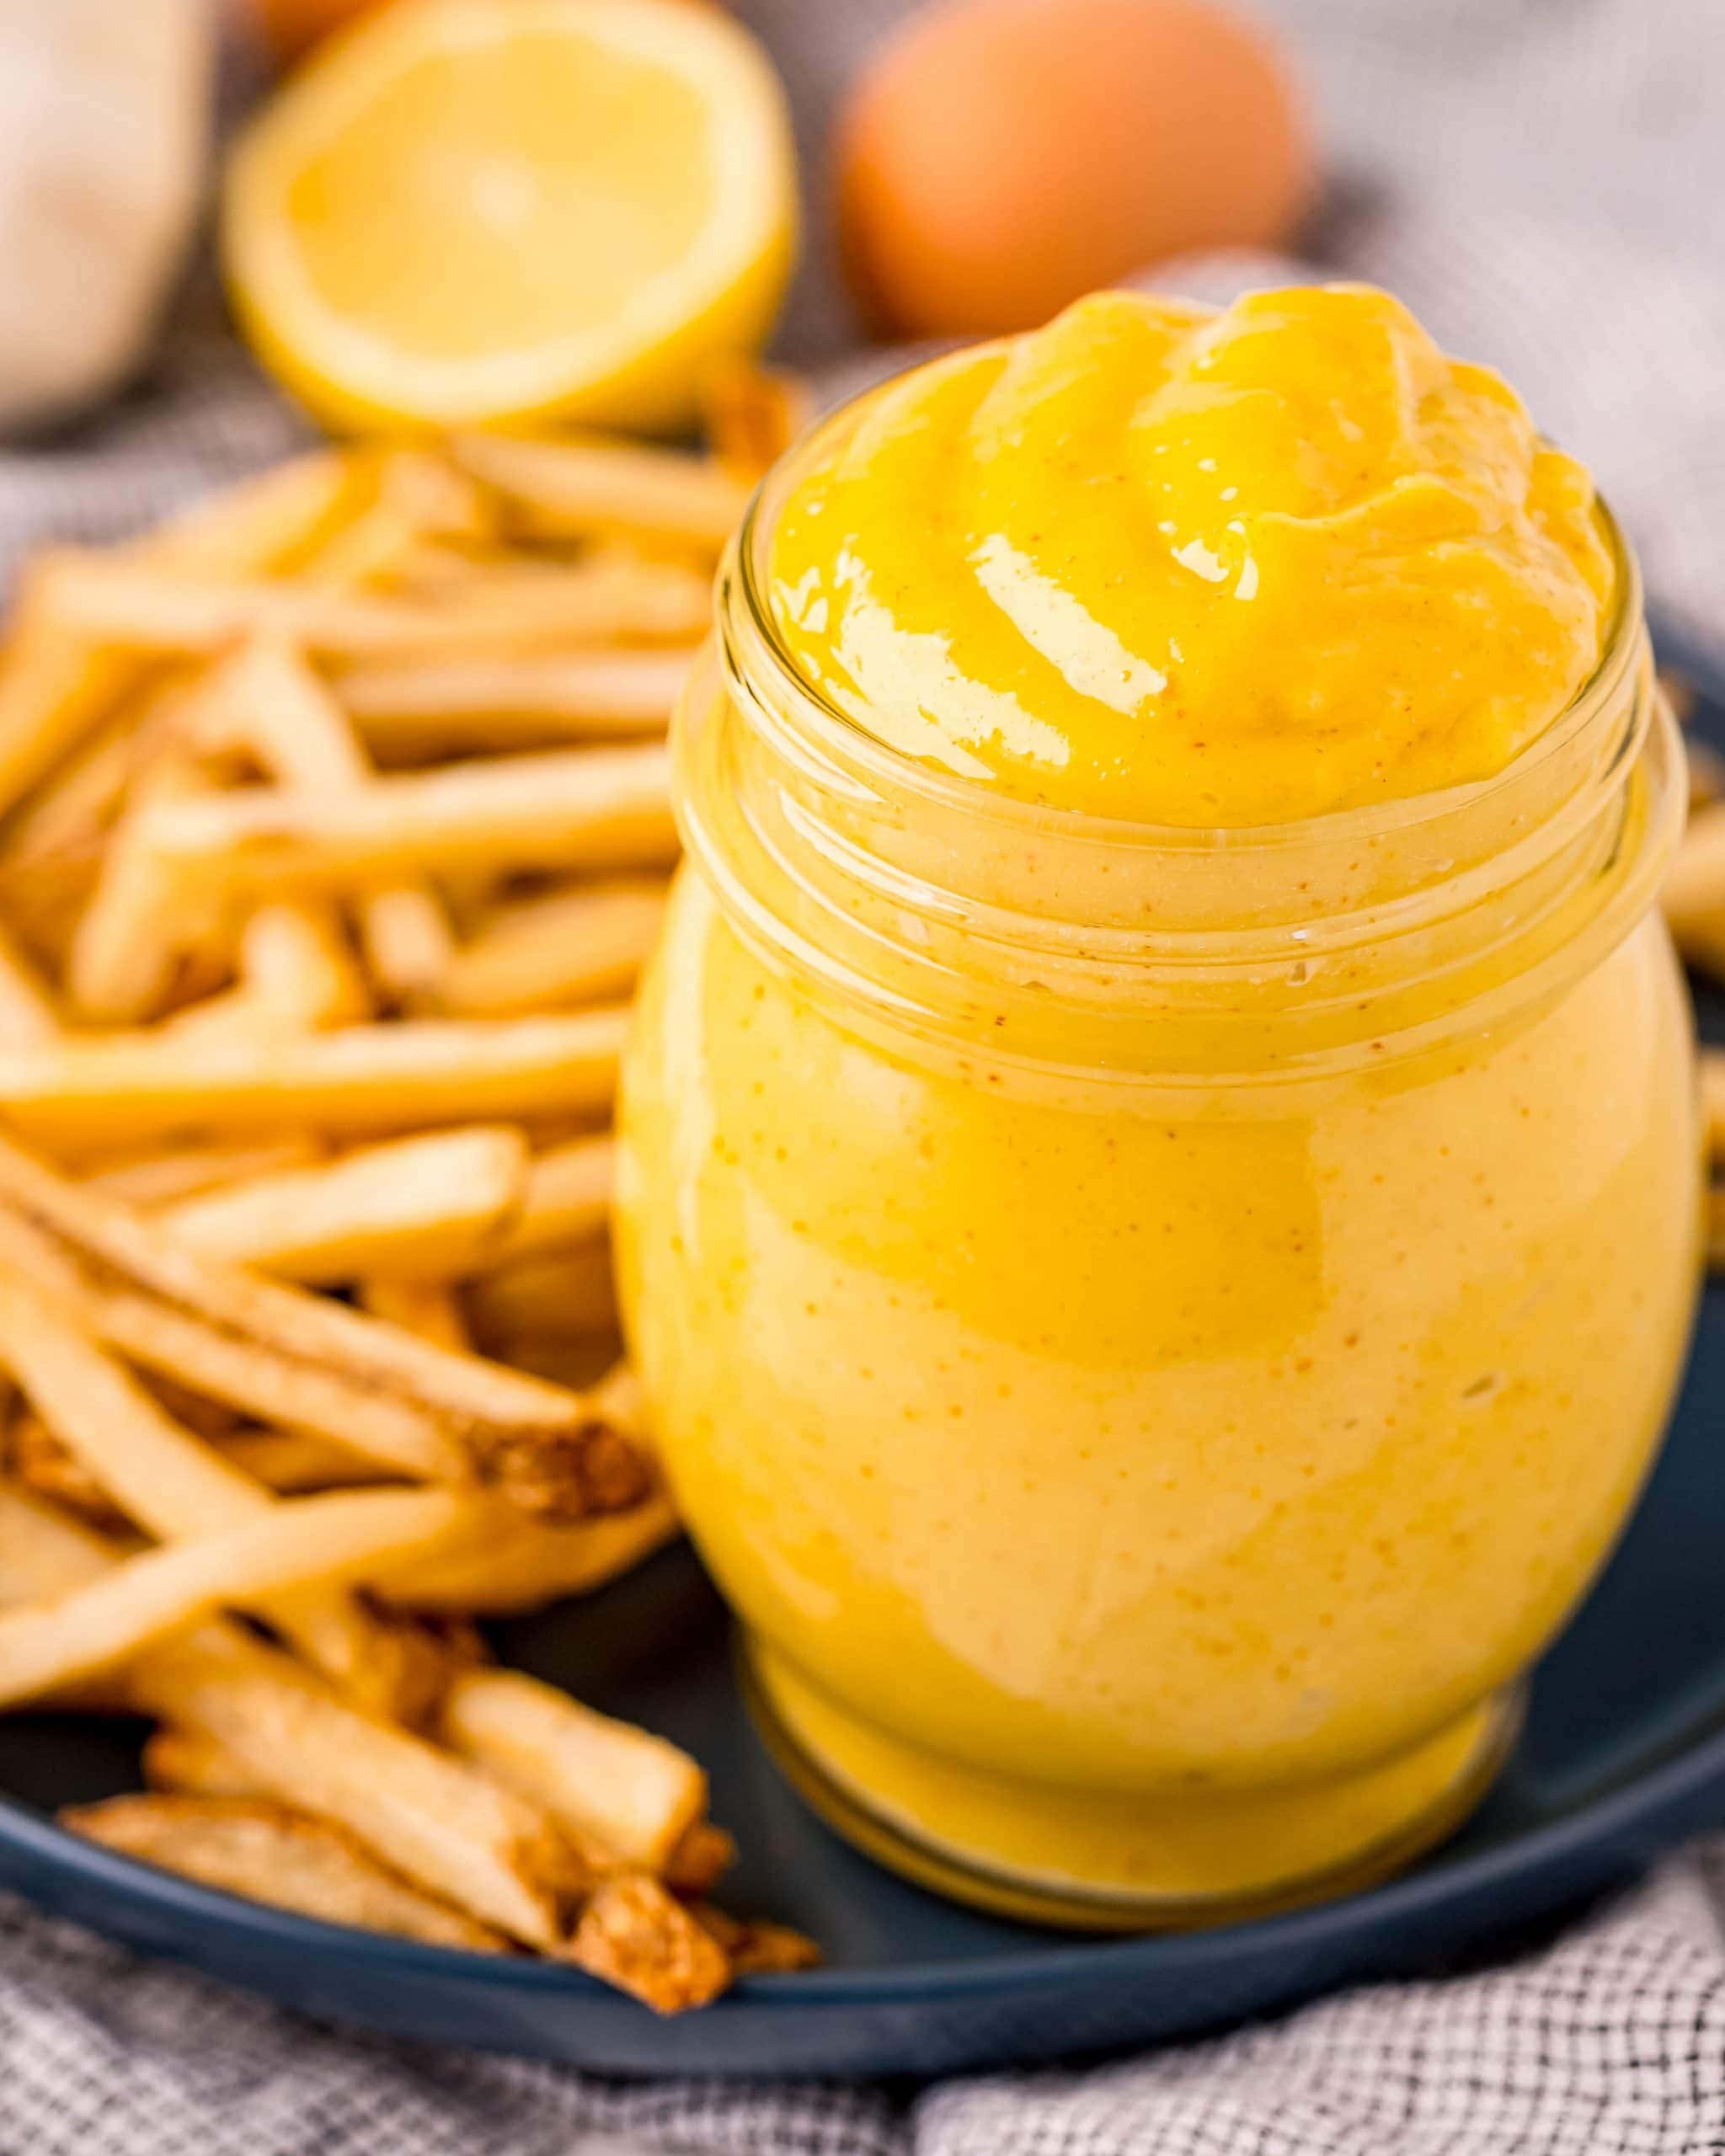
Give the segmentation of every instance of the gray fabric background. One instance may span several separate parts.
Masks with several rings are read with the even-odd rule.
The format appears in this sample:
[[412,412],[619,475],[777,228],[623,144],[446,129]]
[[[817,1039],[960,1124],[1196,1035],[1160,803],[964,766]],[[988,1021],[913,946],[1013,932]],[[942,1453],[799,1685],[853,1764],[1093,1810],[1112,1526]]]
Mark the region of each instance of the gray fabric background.
[[[955,2083],[903,2104],[868,2090],[607,2085],[537,2065],[439,2053],[323,2032],[0,1903],[0,2156],[601,2156],[621,2147],[828,2156],[1674,2156],[1725,2149],[1725,1959],[1719,1855],[1706,1848],[1674,1860],[1639,1890],[1552,1945],[1483,1972],[1371,1989],[1322,2003],[1284,2021],[1091,2073]],[[1452,350],[1502,366],[1550,431],[1593,465],[1641,551],[1654,599],[1694,634],[1725,645],[1725,10],[1717,0],[1271,0],[1311,77],[1333,181],[1307,242],[1307,264],[1397,288]],[[227,339],[207,275],[182,296],[150,376],[115,408],[54,441],[0,452],[0,567],[35,537],[112,533],[281,452],[301,431]],[[783,328],[782,349],[846,382],[861,367],[824,237],[822,143],[831,105],[859,58],[905,10],[900,0],[737,0],[775,51],[792,88],[809,171],[810,248]],[[1165,265],[1156,280],[1215,298],[1296,269],[1255,259]]]

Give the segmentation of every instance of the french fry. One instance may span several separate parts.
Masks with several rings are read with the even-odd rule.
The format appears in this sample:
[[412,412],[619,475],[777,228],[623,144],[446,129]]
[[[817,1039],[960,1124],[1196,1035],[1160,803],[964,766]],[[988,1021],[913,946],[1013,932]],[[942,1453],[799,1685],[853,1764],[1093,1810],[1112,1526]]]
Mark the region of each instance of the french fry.
[[635,1873],[600,1881],[586,1903],[566,1956],[589,1973],[637,1997],[658,2014],[669,2015],[706,2004],[728,1988],[732,1976],[731,1961],[712,1933],[653,1878]]
[[817,1966],[822,1958],[815,1942],[789,1927],[766,1920],[738,1919],[706,1902],[697,1899],[690,1913],[712,1935],[730,1961],[734,1976],[793,1972]]
[[494,433],[459,436],[451,446],[457,459],[470,472],[531,512],[535,529],[581,536],[618,530],[683,542],[717,552],[739,522],[748,499],[748,488],[717,462],[686,453],[595,438],[535,441]]
[[3,928],[0,928],[0,1052],[50,1044],[60,1038],[61,1026],[49,990],[35,967]]
[[590,1242],[567,1248],[544,1250],[509,1259],[475,1276],[466,1288],[466,1310],[476,1340],[489,1352],[505,1353],[512,1344],[525,1340],[611,1333],[617,1327],[617,1309],[610,1250],[604,1242]]
[[577,886],[498,906],[450,959],[437,985],[437,1007],[457,1016],[506,1016],[609,1000],[629,994],[659,936],[669,891],[664,882],[636,878]]
[[[246,1765],[209,1737],[195,1730],[167,1727],[157,1730],[144,1747],[141,1764],[147,1786],[159,1790],[200,1796],[259,1798],[269,1793]],[[557,1825],[590,1882],[631,1868],[616,1851],[563,1820]]]
[[346,668],[336,677],[342,702],[373,752],[389,763],[463,750],[500,751],[624,735],[662,735],[688,676],[692,655],[684,649],[595,649],[566,654],[531,654],[410,666],[366,664]]
[[467,1951],[494,1953],[508,1951],[505,1936],[387,1871],[346,1831],[265,1799],[155,1795],[120,1796],[61,1812],[58,1822],[85,1839],[211,1887],[312,1918]]
[[[184,1429],[125,1369],[77,1331],[33,1284],[0,1269],[0,1361],[24,1391],[45,1423],[121,1514],[161,1540],[184,1540],[238,1529],[275,1510],[274,1496],[225,1455]],[[437,1682],[409,1635],[375,1617],[343,1590],[316,1588],[272,1598],[255,1606],[263,1615],[361,1704],[397,1712],[404,1700],[418,1709]],[[59,1493],[79,1500],[84,1494],[62,1476]],[[29,1478],[32,1460],[20,1453],[17,1465]]]
[[423,1341],[454,1353],[472,1353],[473,1343],[457,1293],[449,1281],[402,1276],[377,1275],[363,1278],[358,1283],[357,1302],[362,1310]]
[[145,1657],[129,1674],[128,1688],[141,1707],[172,1724],[191,1726],[221,1746],[266,1794],[344,1828],[399,1873],[511,1937],[547,1953],[559,1951],[590,1881],[578,1856],[545,1811],[414,1736],[353,1710],[294,1662],[224,1627],[210,1627]]
[[[62,552],[38,558],[34,597],[50,627],[77,644],[119,647],[129,654],[213,652],[250,637],[273,636],[328,658],[425,658],[624,640],[686,642],[703,632],[710,601],[705,579],[679,564],[610,558],[492,589],[460,608],[321,584],[205,574],[194,578],[123,558]],[[112,697],[113,683],[104,680],[91,718]],[[0,761],[0,800],[6,773]]]
[[373,1460],[326,1440],[296,1432],[243,1428],[218,1439],[221,1452],[238,1468],[279,1495],[296,1495],[334,1488],[366,1486],[389,1478],[388,1471]]
[[377,1591],[394,1606],[424,1613],[465,1612],[484,1617],[527,1613],[563,1598],[596,1591],[679,1537],[681,1526],[668,1497],[657,1492],[627,1511],[563,1525],[531,1520],[500,1505],[495,1508],[494,1529],[468,1549],[398,1567],[376,1582]]
[[568,1139],[534,1156],[528,1167],[522,1203],[485,1252],[488,1262],[496,1262],[543,1252],[567,1244],[590,1240],[602,1234],[609,1224],[615,1170],[615,1142],[607,1134]]
[[[546,1952],[560,1949],[590,1876],[547,1813],[418,1737],[344,1705],[314,1674],[221,1620],[142,1655],[123,1680],[132,1705],[172,1725],[193,1729],[234,1759],[254,1790],[344,1827],[387,1865],[482,1921]],[[12,1615],[19,1605],[88,1593],[115,1574],[122,1561],[114,1545],[16,1492],[0,1486],[0,1601]]]
[[[8,644],[0,660],[0,814],[13,807],[54,765],[75,747],[149,672],[132,654],[102,648],[104,638],[88,636],[64,621],[51,595],[55,572],[45,563],[26,572]],[[312,462],[286,465],[226,495],[205,502],[129,549],[122,558],[158,564],[158,574],[200,574],[215,565],[243,574],[283,568],[336,511],[349,480],[340,459],[324,454]]]
[[522,1199],[527,1182],[527,1150],[519,1131],[503,1125],[477,1125],[432,1135],[395,1140],[344,1155],[334,1161],[190,1198],[157,1215],[179,1238],[207,1256],[253,1264],[291,1280],[338,1285],[377,1271],[437,1281],[464,1269],[485,1250],[499,1225]]
[[568,1014],[521,1018],[500,1023],[441,1019],[351,1027],[296,1038],[176,1042],[171,1033],[67,1041],[0,1059],[0,1110],[19,1129],[56,1146],[132,1144],[201,1132],[215,1137],[301,1128],[336,1135],[604,1108],[609,1105],[628,1020],[625,1010],[603,1006]]
[[1725,755],[1705,741],[1692,737],[1685,741],[1685,749],[1689,782],[1689,809],[1691,815],[1701,808],[1711,806],[1725,798]]
[[168,737],[168,715],[185,691],[175,680],[158,685],[150,693],[123,699],[84,744],[18,808],[8,823],[3,849],[8,865],[19,870],[100,844],[118,818],[142,757],[142,742],[158,745]]
[[339,451],[312,450],[197,501],[171,515],[144,538],[121,552],[179,574],[287,572],[297,568],[350,508],[356,478],[352,462]]
[[1709,1153],[1716,1164],[1725,1158],[1725,1050],[1703,1047],[1700,1053],[1699,1067],[1701,1108]]
[[140,1766],[147,1788],[158,1792],[206,1797],[257,1798],[267,1794],[255,1776],[215,1740],[199,1730],[165,1724],[155,1729],[144,1743]]
[[241,1525],[194,1541],[169,1544],[140,1554],[68,1596],[0,1613],[0,1706],[37,1697],[108,1673],[229,1603],[251,1604],[300,1588],[352,1580],[472,1529],[473,1501],[458,1492],[422,1490],[345,1492],[283,1501]]
[[31,1493],[75,1513],[102,1531],[113,1531],[126,1527],[126,1518],[106,1488],[76,1454],[33,1412],[15,1414],[0,1444],[0,1458],[7,1474]]
[[0,1608],[9,1609],[72,1593],[109,1573],[123,1554],[126,1545],[99,1534],[51,1505],[10,1484],[0,1481]]
[[80,1178],[84,1186],[115,1201],[147,1209],[166,1206],[234,1184],[242,1184],[314,1163],[325,1157],[324,1149],[308,1134],[290,1134],[276,1139],[227,1145],[208,1145],[166,1151],[153,1150],[88,1170]]
[[361,933],[368,969],[380,989],[396,1005],[410,1008],[425,1001],[435,991],[455,953],[455,937],[446,910],[430,883],[407,882],[361,898],[360,906]]
[[1667,873],[1662,895],[1665,917],[1681,952],[1716,962],[1719,951],[1725,948],[1725,803],[1705,808],[1690,818],[1675,858]]
[[661,1870],[707,1808],[707,1778],[693,1759],[664,1739],[585,1707],[555,1688],[518,1672],[478,1668],[457,1677],[442,1701],[441,1732],[458,1752],[548,1808],[554,1815],[650,1871]]
[[167,1021],[167,1028],[176,1038],[260,1040],[274,1036],[356,1023],[372,1016],[367,989],[331,908],[317,901],[279,901],[261,905],[248,917],[240,935],[240,984],[225,997],[206,999]]
[[531,1509],[611,1509],[633,1502],[645,1486],[645,1469],[633,1445],[595,1401],[471,1357],[446,1353],[326,1299],[200,1257],[158,1225],[61,1178],[10,1142],[0,1140],[0,1251],[55,1295],[68,1298],[96,1334],[146,1366],[265,1418],[311,1431],[428,1480],[489,1480]]
[[686,1897],[703,1897],[734,1862],[738,1853],[735,1840],[727,1831],[705,1818],[696,1821],[687,1828],[669,1855],[663,1868],[664,1881],[674,1892]]
[[593,870],[669,864],[678,845],[670,808],[668,754],[660,744],[583,751],[555,751],[451,766],[411,775],[387,775],[344,793],[252,787],[151,805],[138,841],[169,891],[213,899],[375,885],[418,869],[577,865]]
[[801,435],[813,414],[813,400],[808,384],[796,376],[761,367],[750,359],[737,358],[713,368],[703,387],[702,400],[704,431],[713,456],[740,484],[753,488]]
[[[327,798],[365,789],[372,776],[371,763],[342,708],[295,649],[267,638],[255,639],[240,659],[240,686],[248,742],[270,775],[286,786]],[[363,891],[356,900],[361,931],[371,969],[387,991],[398,998],[419,992],[435,981],[453,948],[452,931],[435,896],[422,878],[410,877],[388,888]]]
[[152,837],[155,817],[176,803],[187,805],[206,786],[197,768],[182,758],[168,757],[153,769],[108,851],[93,895],[77,926],[67,964],[67,987],[80,1012],[88,1019],[118,1024],[138,1021],[158,1012],[169,997],[182,953],[212,934],[219,913],[218,905],[182,889],[159,858]]
[[240,939],[241,979],[266,1013],[280,1016],[285,1024],[310,1030],[357,1022],[371,1015],[370,1000],[337,921],[328,909],[312,903],[275,903],[262,905],[246,923]]

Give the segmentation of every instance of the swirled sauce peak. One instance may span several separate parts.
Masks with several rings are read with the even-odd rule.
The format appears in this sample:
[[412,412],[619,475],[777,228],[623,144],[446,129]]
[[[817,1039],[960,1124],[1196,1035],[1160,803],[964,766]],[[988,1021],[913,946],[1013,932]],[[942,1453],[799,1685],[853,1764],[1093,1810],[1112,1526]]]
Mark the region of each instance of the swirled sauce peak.
[[1586,470],[1541,442],[1517,395],[1489,370],[1448,359],[1401,303],[1370,287],[1333,286],[1258,292],[1219,312],[1170,299],[1106,292],[1079,302],[1042,330],[940,360],[886,386],[830,435],[786,496],[772,542],[770,606],[795,668],[864,728],[909,754],[1025,800],[1098,814],[1185,825],[1262,825],[1489,776],[1551,723],[1597,664],[1614,575]]

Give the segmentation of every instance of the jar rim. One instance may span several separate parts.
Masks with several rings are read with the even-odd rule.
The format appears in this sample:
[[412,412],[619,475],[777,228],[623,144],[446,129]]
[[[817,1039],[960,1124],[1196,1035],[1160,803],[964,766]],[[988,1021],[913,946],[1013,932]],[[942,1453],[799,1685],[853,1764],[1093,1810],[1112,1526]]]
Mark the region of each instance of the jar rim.
[[[1115,817],[1025,800],[977,779],[945,771],[884,740],[798,669],[777,629],[768,600],[770,531],[785,496],[814,458],[883,386],[876,382],[828,412],[758,483],[730,544],[717,589],[734,589],[740,597],[751,670],[763,667],[823,748],[872,783],[1028,835],[1162,851],[1271,851],[1320,843],[1354,844],[1457,815],[1532,777],[1621,698],[1626,678],[1639,662],[1644,599],[1639,563],[1607,501],[1595,492],[1594,515],[1614,566],[1610,606],[1594,668],[1551,721],[1499,769],[1478,779],[1290,820],[1252,825],[1181,825]],[[722,636],[736,624],[720,622]]]

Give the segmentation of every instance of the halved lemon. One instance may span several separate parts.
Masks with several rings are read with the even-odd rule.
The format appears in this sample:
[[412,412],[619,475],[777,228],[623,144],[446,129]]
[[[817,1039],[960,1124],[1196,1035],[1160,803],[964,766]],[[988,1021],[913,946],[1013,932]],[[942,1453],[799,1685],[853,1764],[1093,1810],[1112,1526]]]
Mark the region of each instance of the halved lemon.
[[222,240],[229,286],[240,319],[264,360],[318,418],[341,430],[404,430],[557,418],[658,430],[687,421],[704,371],[717,360],[758,348],[770,329],[795,253],[795,165],[782,92],[766,55],[727,12],[695,0],[401,0],[338,37],[280,89],[237,145],[225,177]]

